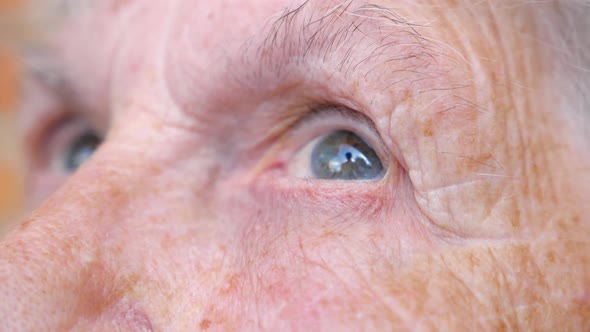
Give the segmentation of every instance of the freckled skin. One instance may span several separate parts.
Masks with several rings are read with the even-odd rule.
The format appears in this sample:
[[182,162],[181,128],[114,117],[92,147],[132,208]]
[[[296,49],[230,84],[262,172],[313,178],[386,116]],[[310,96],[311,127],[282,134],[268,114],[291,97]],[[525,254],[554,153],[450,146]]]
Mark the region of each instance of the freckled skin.
[[[351,49],[342,46],[325,62],[316,61],[312,69],[285,70],[280,76],[261,72],[248,88],[239,82],[248,66],[258,50],[267,55],[275,51],[243,46],[245,40],[259,41],[285,7],[296,8],[299,4],[283,0],[261,1],[153,1],[96,1],[67,22],[53,40],[56,57],[83,106],[108,129],[108,137],[92,159],[0,244],[0,314],[3,330],[126,330],[185,331],[448,330],[465,331],[508,330],[586,330],[590,328],[590,269],[588,156],[576,150],[555,107],[560,104],[549,76],[550,61],[523,35],[515,34],[516,22],[534,25],[525,7],[500,10],[449,2],[449,9],[432,10],[425,2],[380,2],[399,11],[399,15],[415,21],[436,18],[429,27],[416,27],[429,54],[426,67],[412,67],[419,60],[360,62],[354,71],[339,73],[338,53]],[[387,176],[382,181],[357,183],[302,180],[270,169],[285,137],[285,113],[311,100],[327,100],[362,111],[374,122],[389,155]],[[380,59],[407,56],[407,34],[398,33],[402,46],[390,48]],[[292,21],[304,20],[306,10],[332,8],[339,3],[315,1]],[[372,43],[363,33],[350,35],[359,50]],[[353,2],[350,12],[365,3]]]

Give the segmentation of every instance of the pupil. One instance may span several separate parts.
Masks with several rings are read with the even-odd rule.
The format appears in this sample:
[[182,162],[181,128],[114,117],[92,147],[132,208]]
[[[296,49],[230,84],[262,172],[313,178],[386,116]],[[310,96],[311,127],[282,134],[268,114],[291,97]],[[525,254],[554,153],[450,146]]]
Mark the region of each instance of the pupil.
[[352,158],[352,153],[348,152],[347,151],[346,156],[346,157],[349,162]]

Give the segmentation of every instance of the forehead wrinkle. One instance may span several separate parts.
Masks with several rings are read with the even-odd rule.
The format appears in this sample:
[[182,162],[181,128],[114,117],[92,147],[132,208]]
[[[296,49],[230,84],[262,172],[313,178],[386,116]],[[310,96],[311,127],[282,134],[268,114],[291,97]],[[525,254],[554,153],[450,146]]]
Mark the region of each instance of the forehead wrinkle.
[[378,67],[407,61],[408,65],[399,70],[421,74],[426,70],[435,59],[436,51],[431,42],[419,33],[418,28],[428,26],[428,22],[411,21],[391,9],[376,4],[350,0],[331,7],[325,6],[320,3],[308,0],[296,7],[286,9],[266,28],[262,38],[256,36],[243,45],[240,53],[243,57],[240,62],[245,68],[255,68],[253,75],[257,82],[268,78],[275,79],[301,69],[329,63],[339,71],[346,75],[360,68],[366,68],[364,79],[381,77],[383,73]]

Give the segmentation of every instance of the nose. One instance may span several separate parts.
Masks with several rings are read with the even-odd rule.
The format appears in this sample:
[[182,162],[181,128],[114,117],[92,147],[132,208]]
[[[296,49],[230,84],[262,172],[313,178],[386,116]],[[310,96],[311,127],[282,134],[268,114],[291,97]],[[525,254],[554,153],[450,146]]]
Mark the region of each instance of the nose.
[[83,329],[85,323],[104,324],[98,329],[108,329],[109,324],[127,330],[150,331],[152,325],[141,307],[128,296],[131,290],[130,283],[121,282],[117,269],[117,254],[123,250],[119,238],[115,239],[114,235],[129,231],[129,220],[142,219],[142,211],[133,205],[145,197],[144,192],[150,192],[145,180],[151,168],[135,166],[129,161],[106,160],[111,152],[106,152],[91,161],[61,189],[46,201],[41,208],[4,239],[0,246],[0,314],[3,330],[26,331]]

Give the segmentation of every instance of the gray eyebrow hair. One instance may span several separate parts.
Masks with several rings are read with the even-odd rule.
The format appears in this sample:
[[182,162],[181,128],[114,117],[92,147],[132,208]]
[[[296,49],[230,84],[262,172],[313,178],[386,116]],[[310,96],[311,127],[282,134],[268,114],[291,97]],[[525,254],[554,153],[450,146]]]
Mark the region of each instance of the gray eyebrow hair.
[[[391,8],[358,0],[348,0],[332,7],[319,7],[320,1],[308,0],[299,6],[286,9],[273,18],[263,31],[262,38],[255,36],[243,45],[243,64],[248,68],[257,68],[252,77],[248,77],[239,85],[248,88],[253,80],[260,82],[269,79],[276,84],[280,83],[282,77],[301,69],[310,71],[317,62],[336,62],[335,69],[347,75],[362,69],[365,80],[378,81],[383,87],[382,92],[404,81],[417,82],[436,79],[436,89],[449,92],[469,86],[472,82],[451,82],[438,79],[450,71],[473,70],[473,66],[460,51],[442,42],[427,37],[422,34],[435,21],[414,21],[407,19]],[[556,74],[556,81],[561,81],[556,90],[571,93],[571,100],[577,114],[581,114],[587,136],[590,137],[590,58],[590,22],[587,18],[590,13],[590,0],[562,0],[533,2],[525,0],[508,0],[497,4],[505,9],[531,13],[539,32],[528,37],[545,39],[545,44],[539,49],[560,61],[564,65]],[[488,9],[485,1],[472,3],[465,1],[461,8],[469,10]],[[459,100],[459,104],[469,103],[475,105],[475,101]],[[442,4],[435,7],[439,10],[450,10]],[[438,66],[442,58],[445,62],[446,68]],[[383,66],[393,63],[397,64],[387,69]],[[448,67],[461,62],[460,66]]]
[[[336,63],[337,70],[347,75],[361,68],[365,70],[364,75],[365,79],[377,79],[384,75],[383,71],[374,70],[379,66],[393,62],[407,62],[398,72],[410,72],[419,79],[426,79],[432,76],[432,72],[426,75],[426,70],[435,62],[440,53],[430,40],[422,36],[418,29],[428,27],[429,22],[410,21],[389,8],[370,3],[354,7],[357,1],[349,0],[328,8],[318,8],[312,0],[308,0],[296,7],[285,9],[266,29],[261,41],[254,38],[245,43],[241,54],[254,54],[243,59],[242,63],[256,68],[256,78],[282,76],[295,67],[299,68],[309,62]],[[251,51],[255,44],[255,52]]]

